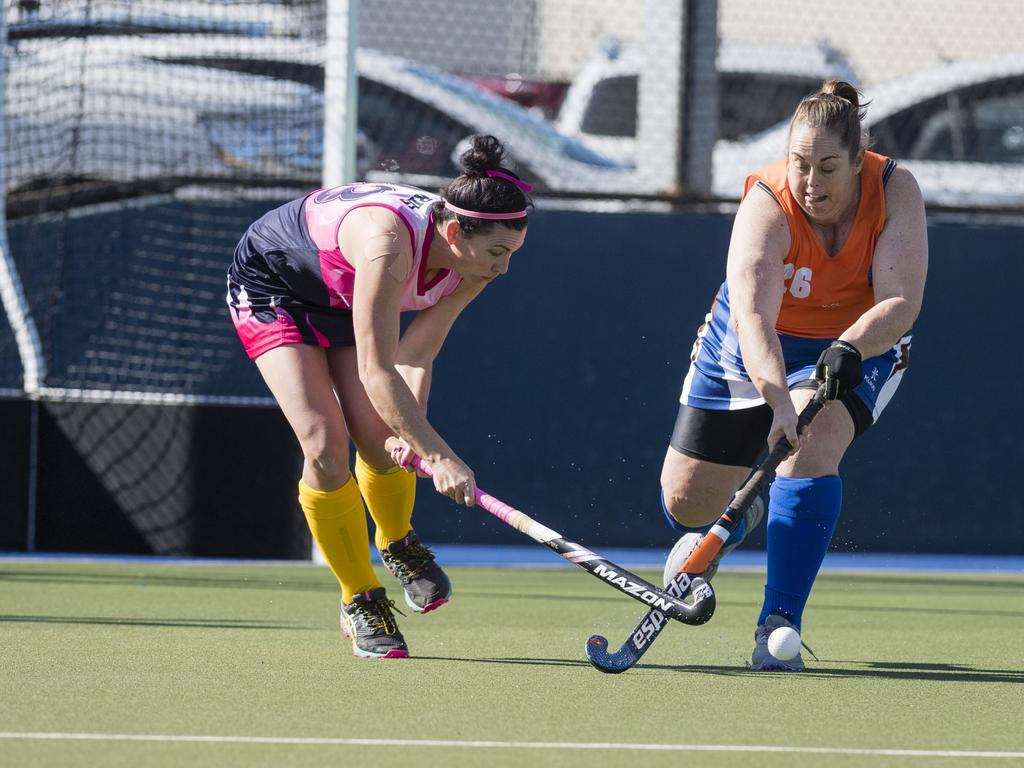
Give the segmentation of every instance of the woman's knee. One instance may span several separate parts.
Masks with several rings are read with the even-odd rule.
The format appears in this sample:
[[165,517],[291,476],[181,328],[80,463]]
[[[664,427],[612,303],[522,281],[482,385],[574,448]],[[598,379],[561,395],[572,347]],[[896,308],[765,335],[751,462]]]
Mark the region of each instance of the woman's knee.
[[670,448],[664,463],[661,476],[662,494],[665,507],[671,517],[686,526],[704,525],[718,518],[736,489],[747,473],[747,468],[726,466],[692,458]]
[[304,476],[311,474],[319,487],[326,490],[338,487],[346,481],[350,473],[349,465],[350,459],[347,435],[336,436],[325,430],[312,430],[308,433],[298,436],[304,459]]
[[347,452],[324,452],[305,455],[305,465],[304,476],[310,472],[321,490],[331,490],[339,487],[347,481],[350,474],[348,456]]
[[689,473],[677,464],[666,459],[662,469],[660,480],[663,503],[669,512],[674,516],[684,502],[688,495],[691,477]]

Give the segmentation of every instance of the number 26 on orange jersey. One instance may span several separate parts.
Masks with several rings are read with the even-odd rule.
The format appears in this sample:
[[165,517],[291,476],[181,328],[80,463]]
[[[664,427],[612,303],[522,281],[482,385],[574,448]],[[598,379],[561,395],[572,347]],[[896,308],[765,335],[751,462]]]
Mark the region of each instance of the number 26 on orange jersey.
[[795,268],[794,264],[790,263],[784,263],[784,282],[787,284],[784,289],[788,291],[793,297],[800,299],[808,297],[811,292],[811,281],[813,273],[811,269],[806,267]]

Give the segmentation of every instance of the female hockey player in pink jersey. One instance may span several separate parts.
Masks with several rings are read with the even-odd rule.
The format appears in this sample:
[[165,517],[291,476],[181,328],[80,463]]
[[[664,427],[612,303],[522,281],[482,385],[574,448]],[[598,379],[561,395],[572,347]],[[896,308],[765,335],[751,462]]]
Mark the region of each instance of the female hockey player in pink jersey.
[[[462,158],[463,172],[436,195],[414,187],[363,183],[318,190],[269,212],[252,224],[238,245],[228,276],[228,303],[237,332],[298,438],[304,457],[298,498],[314,538],[342,588],[341,625],[358,657],[403,658],[409,654],[384,589],[372,569],[364,501],[376,526],[375,541],[387,570],[401,581],[409,607],[423,613],[444,604],[452,593],[449,580],[411,528],[416,477],[395,466],[384,445],[392,434],[430,464],[436,489],[462,505],[474,504],[475,475],[425,418],[433,362],[459,313],[495,278],[507,272],[512,254],[522,247],[526,235],[530,187],[502,165],[505,150],[493,136],[476,136]],[[400,329],[401,312],[418,312],[403,334]],[[349,438],[356,446],[355,479],[350,474]]]

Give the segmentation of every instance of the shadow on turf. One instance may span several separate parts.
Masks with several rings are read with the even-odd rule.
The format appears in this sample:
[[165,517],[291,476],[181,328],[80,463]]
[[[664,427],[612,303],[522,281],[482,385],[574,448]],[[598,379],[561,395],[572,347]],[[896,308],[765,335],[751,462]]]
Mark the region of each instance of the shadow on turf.
[[[949,682],[954,683],[1024,683],[1024,670],[1009,670],[989,669],[953,664],[933,664],[866,662],[836,660],[821,662],[827,664],[854,664],[858,667],[835,668],[811,667],[799,674],[801,678],[841,679],[869,678],[874,679],[885,678],[903,680]],[[780,672],[773,673],[753,672],[746,667],[727,666],[639,664],[636,669],[658,670],[730,676],[742,675],[793,674]]]
[[543,666],[589,667],[590,663],[584,660],[562,659],[518,658],[471,658],[443,656],[428,656],[416,654],[414,658],[420,660],[462,662],[469,662],[487,664],[497,664]]
[[147,573],[143,576],[136,573],[120,573],[106,572],[92,573],[49,571],[0,571],[0,581],[27,583],[78,584],[95,585],[120,585],[216,588],[238,588],[255,589],[338,592],[337,582],[327,577],[307,580],[241,577],[202,577]]
[[[904,606],[888,606],[848,604],[838,605],[816,605],[815,611],[850,611],[889,612],[901,614],[915,613],[947,616],[951,614],[973,616],[1019,617],[1024,616],[1024,612],[1011,610],[991,609],[961,608],[946,606],[931,608]],[[457,596],[484,598],[489,600],[498,599],[524,600],[534,603],[539,601],[621,603],[622,596],[613,592],[601,595],[570,595],[563,593],[540,594],[536,593],[459,590]],[[760,610],[761,601],[726,599],[717,599],[718,608],[729,607],[745,607]]]
[[188,628],[296,630],[305,630],[311,628],[283,622],[219,619],[215,620],[197,619],[151,619],[61,616],[0,615],[0,622],[73,624],[157,627],[181,627]]
[[[908,680],[949,682],[1024,683],[1024,670],[996,670],[971,667],[965,665],[832,661],[828,664],[856,664],[863,668],[810,668],[800,674],[800,678],[822,678],[826,679],[849,678],[886,678]],[[470,662],[488,664],[547,666],[590,667],[589,662],[581,659],[507,658],[473,658],[428,656],[416,655],[416,659],[435,661]],[[639,664],[634,668],[639,670],[679,672],[725,676],[743,676],[792,673],[774,673],[754,672],[743,666],[680,665]]]

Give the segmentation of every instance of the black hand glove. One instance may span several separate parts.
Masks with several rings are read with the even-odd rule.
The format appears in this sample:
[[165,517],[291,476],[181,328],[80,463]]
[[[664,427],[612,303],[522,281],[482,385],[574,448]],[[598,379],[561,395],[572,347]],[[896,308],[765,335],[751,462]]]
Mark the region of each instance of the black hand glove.
[[820,381],[828,382],[827,399],[835,400],[861,383],[863,378],[862,354],[852,345],[844,341],[837,340],[822,352],[817,363],[815,377]]

